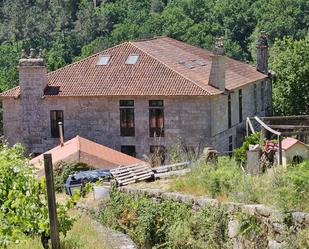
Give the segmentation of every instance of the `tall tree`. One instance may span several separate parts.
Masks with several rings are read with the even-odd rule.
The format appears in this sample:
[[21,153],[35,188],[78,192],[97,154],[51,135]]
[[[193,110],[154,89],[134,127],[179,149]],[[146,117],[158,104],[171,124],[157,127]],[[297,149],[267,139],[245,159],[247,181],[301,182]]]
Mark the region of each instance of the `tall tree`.
[[305,39],[297,41],[290,38],[285,38],[282,40],[277,40],[272,50],[270,64],[271,69],[277,74],[273,85],[273,94],[274,110],[276,114],[289,115],[298,115],[309,114],[309,40],[309,32]]

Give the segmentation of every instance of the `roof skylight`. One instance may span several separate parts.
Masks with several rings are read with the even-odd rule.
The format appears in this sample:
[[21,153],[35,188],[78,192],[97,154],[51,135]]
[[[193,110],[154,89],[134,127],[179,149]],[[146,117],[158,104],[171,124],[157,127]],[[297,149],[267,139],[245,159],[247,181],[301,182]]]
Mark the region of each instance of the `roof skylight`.
[[109,61],[111,56],[109,55],[102,55],[98,60],[97,65],[107,65]]
[[132,54],[130,55],[129,55],[126,61],[126,64],[132,64],[130,65],[136,64],[137,60],[139,59],[139,55],[137,54]]

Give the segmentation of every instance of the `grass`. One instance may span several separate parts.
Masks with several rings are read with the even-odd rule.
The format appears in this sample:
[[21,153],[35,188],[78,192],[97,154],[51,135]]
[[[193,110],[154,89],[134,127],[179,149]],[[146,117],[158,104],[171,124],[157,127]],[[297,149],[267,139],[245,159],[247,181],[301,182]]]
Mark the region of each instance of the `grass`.
[[224,201],[234,201],[246,203],[259,203],[285,210],[296,210],[309,212],[309,161],[307,161],[295,166],[289,166],[285,168],[281,167],[276,167],[261,175],[255,176],[244,174],[237,164],[233,159],[225,158],[221,158],[217,168],[201,163],[197,163],[193,168],[191,173],[185,176],[174,178],[170,183],[169,191],[174,191],[192,194],[197,196],[206,195]]
[[[91,218],[85,214],[81,214],[74,210],[72,214],[74,215],[78,215],[79,219],[74,223],[72,230],[68,232],[67,236],[61,238],[61,249],[109,249],[109,247],[105,246],[107,244],[104,240],[104,235],[97,231],[92,222]],[[42,249],[41,243],[39,238],[30,239],[28,238],[23,238],[19,244],[9,246],[8,249]]]

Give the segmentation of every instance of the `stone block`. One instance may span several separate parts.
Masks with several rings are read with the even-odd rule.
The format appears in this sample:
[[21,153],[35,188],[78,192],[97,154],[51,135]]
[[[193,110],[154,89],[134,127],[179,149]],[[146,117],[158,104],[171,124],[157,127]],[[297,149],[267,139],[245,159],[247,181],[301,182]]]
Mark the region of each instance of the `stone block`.
[[287,247],[286,243],[282,242],[283,243],[280,243],[274,240],[270,240],[268,243],[268,248],[271,249],[286,249]]
[[236,237],[239,233],[239,222],[236,220],[231,220],[230,222],[229,220],[228,227],[228,234],[229,238],[232,238]]

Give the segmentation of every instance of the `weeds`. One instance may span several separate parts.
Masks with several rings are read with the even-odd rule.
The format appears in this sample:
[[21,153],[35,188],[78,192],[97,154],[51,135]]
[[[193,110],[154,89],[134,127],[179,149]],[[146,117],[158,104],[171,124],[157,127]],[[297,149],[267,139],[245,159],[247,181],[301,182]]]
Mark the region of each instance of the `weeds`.
[[243,173],[234,159],[225,158],[220,158],[218,167],[214,167],[197,161],[190,174],[176,178],[171,183],[170,190],[180,192],[188,193],[196,195],[206,195],[224,201],[228,200],[246,203],[259,203],[273,206],[282,210],[294,210],[309,211],[309,160],[295,166],[288,166],[287,168],[279,167],[269,169],[265,174],[254,176]]
[[175,202],[166,200],[156,203],[151,199],[144,197],[140,197],[132,198],[114,189],[111,194],[111,198],[101,213],[101,222],[105,225],[115,228],[130,235],[131,237],[140,248],[145,248],[147,245],[157,249],[162,248],[179,249],[177,248],[190,249],[217,248],[224,248],[227,240],[227,224],[228,220],[226,211],[222,208],[212,208],[206,207],[196,212],[192,212],[192,206],[188,204]]

